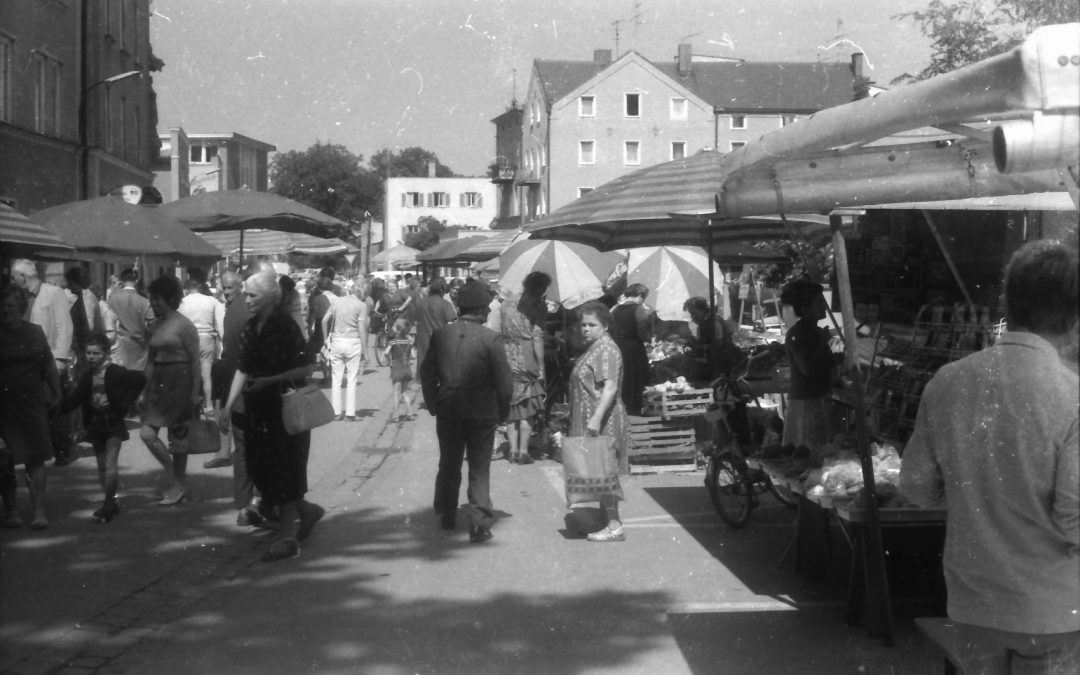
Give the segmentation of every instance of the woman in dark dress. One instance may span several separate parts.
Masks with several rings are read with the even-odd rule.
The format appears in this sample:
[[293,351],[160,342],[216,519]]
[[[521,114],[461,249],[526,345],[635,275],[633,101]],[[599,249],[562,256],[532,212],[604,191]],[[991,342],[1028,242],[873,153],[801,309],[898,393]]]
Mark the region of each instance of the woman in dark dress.
[[306,538],[324,512],[322,508],[305,500],[307,488],[306,469],[310,438],[309,430],[290,436],[285,430],[282,415],[282,391],[287,387],[301,386],[314,370],[313,360],[299,327],[280,307],[281,291],[274,274],[264,272],[251,276],[244,284],[244,300],[253,315],[243,330],[238,365],[227,401],[218,420],[224,430],[229,430],[230,411],[240,396],[244,396],[245,416],[246,467],[265,504],[280,509],[281,529],[262,560],[269,561],[295,557],[301,552],[299,542]]
[[21,527],[22,523],[15,506],[16,480],[15,465],[25,465],[34,509],[32,528],[36,530],[46,529],[48,522],[45,507],[46,473],[45,464],[53,455],[48,423],[48,409],[59,404],[61,392],[60,383],[53,357],[42,328],[22,319],[29,300],[24,291],[14,286],[0,288],[0,493],[3,499],[5,528]]
[[815,448],[830,441],[833,433],[831,394],[831,377],[832,359],[829,330],[818,326],[818,322],[827,316],[828,308],[821,285],[805,280],[795,280],[785,286],[780,297],[782,303],[792,307],[798,320],[786,333],[785,346],[791,372],[788,399],[788,407],[783,434],[783,444]]
[[624,371],[621,395],[628,415],[641,415],[643,390],[649,383],[649,362],[645,345],[651,340],[650,312],[643,303],[650,290],[642,284],[637,283],[627,286],[622,299],[611,312],[612,322],[611,334],[623,357]]

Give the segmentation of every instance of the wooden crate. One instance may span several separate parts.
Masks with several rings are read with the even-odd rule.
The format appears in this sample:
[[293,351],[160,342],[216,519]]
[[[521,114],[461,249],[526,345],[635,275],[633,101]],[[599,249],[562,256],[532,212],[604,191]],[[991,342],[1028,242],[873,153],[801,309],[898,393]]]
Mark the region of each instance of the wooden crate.
[[643,402],[643,415],[666,418],[697,416],[703,414],[714,400],[714,390],[707,388],[702,389],[688,389],[678,393],[665,391],[658,396],[651,396],[647,395]]
[[627,448],[630,462],[647,463],[653,460],[694,459],[696,455],[696,436],[694,420],[689,418],[665,419],[658,417],[646,417],[628,416],[630,428]]

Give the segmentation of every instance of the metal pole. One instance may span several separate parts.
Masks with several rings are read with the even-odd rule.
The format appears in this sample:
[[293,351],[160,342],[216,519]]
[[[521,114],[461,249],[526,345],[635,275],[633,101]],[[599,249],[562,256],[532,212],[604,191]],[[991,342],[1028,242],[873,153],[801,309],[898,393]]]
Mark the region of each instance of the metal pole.
[[974,303],[959,272],[951,255],[948,250],[944,241],[937,227],[928,210],[922,208],[921,212],[925,219],[943,255],[948,266],[966,301],[968,306],[973,306]]
[[[888,646],[893,643],[893,625],[888,583],[885,567],[881,528],[877,502],[872,460],[870,454],[870,440],[866,417],[865,394],[863,380],[857,373],[851,378],[854,391],[855,417],[857,440],[857,448],[863,476],[867,518],[866,526],[867,534],[863,546],[865,561],[866,589],[869,606],[880,610],[879,616],[867,616],[867,624],[872,636],[877,636],[877,628]],[[857,368],[858,363],[855,359],[857,338],[845,240],[841,232],[834,227],[833,237],[834,255],[836,261],[837,283],[841,300],[842,316],[845,326],[844,334],[845,348],[852,364]]]

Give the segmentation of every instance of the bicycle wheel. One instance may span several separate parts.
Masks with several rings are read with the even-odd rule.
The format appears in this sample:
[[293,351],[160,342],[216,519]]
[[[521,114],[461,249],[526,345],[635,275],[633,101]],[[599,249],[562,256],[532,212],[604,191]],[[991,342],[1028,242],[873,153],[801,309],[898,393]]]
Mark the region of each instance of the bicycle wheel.
[[752,507],[751,503],[752,495],[746,488],[743,474],[737,467],[730,452],[709,456],[706,478],[706,484],[709,489],[710,497],[721,519],[732,528],[742,528],[748,521]]
[[793,509],[797,508],[798,504],[797,496],[790,490],[786,487],[780,486],[769,480],[769,490],[779,502],[788,508]]
[[386,348],[388,344],[388,334],[384,331],[377,333],[375,349],[375,360],[379,366],[388,366],[390,362],[389,356],[386,352]]

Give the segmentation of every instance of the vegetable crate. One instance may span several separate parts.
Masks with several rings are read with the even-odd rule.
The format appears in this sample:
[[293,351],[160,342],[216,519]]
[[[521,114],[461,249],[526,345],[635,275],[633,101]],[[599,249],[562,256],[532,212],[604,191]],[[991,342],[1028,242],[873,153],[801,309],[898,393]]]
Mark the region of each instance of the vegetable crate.
[[633,463],[648,463],[654,460],[672,460],[683,459],[694,461],[696,454],[696,443],[695,420],[690,418],[666,419],[658,417],[648,417],[628,416],[629,421],[628,458]]
[[688,389],[678,393],[665,391],[659,394],[647,394],[643,402],[643,412],[645,416],[658,416],[664,418],[691,416],[697,416],[703,414],[714,401],[714,390],[707,388],[702,389]]

